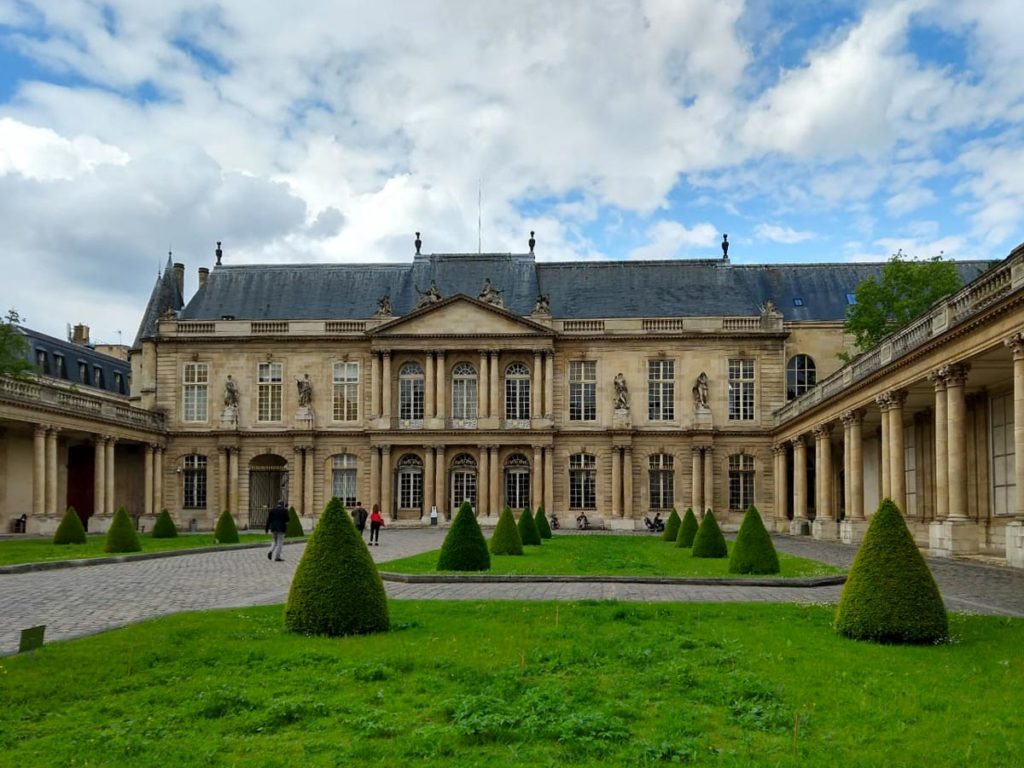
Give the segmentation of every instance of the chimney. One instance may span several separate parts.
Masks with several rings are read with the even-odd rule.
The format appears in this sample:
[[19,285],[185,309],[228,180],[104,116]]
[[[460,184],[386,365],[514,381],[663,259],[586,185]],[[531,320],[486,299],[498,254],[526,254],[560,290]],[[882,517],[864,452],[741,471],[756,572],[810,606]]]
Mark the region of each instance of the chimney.
[[185,265],[179,262],[174,262],[173,267],[176,283],[180,294],[184,299],[184,287]]
[[87,346],[90,341],[90,328],[82,323],[74,325],[72,341],[77,344]]
[[200,289],[205,284],[207,279],[209,275],[209,268],[203,267],[198,268],[198,285]]

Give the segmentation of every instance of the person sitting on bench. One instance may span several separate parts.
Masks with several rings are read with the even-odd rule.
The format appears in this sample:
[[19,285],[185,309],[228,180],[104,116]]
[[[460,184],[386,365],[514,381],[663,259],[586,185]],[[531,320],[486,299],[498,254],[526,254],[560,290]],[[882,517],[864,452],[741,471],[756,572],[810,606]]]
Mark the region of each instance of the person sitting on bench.
[[578,529],[583,530],[589,528],[589,522],[587,516],[582,511],[576,519]]

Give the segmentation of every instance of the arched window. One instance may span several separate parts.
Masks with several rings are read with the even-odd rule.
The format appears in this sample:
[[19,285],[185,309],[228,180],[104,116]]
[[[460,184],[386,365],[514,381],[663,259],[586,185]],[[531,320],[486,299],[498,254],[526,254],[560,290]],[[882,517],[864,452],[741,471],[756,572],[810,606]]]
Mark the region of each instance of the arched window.
[[664,510],[671,509],[674,504],[674,479],[673,475],[674,461],[673,456],[668,454],[652,454],[649,459],[650,510]]
[[416,454],[404,454],[397,464],[398,474],[398,500],[400,509],[422,509],[423,501],[423,462]]
[[477,507],[477,460],[468,453],[460,453],[451,461],[451,508],[455,512],[463,501],[468,500],[476,511]]
[[506,420],[530,420],[531,383],[529,367],[520,362],[514,362],[507,367],[505,373],[505,392]]
[[531,505],[530,492],[530,465],[528,460],[524,455],[516,453],[509,456],[505,463],[505,503],[514,510],[530,509]]
[[816,385],[816,371],[815,364],[812,358],[805,354],[798,354],[791,358],[787,365],[787,399],[791,400],[805,393]]
[[183,483],[183,509],[205,509],[207,505],[207,457],[203,455],[191,454],[184,457],[182,477]]
[[452,373],[452,419],[459,421],[476,421],[478,412],[477,407],[478,400],[477,391],[477,372],[472,364],[462,362],[454,366]]
[[569,468],[569,485],[570,509],[596,509],[596,460],[593,455],[582,453],[570,455]]
[[399,372],[399,418],[403,421],[422,421],[424,414],[424,369],[417,363],[411,362],[403,365]]
[[357,456],[350,454],[337,454],[332,457],[332,495],[342,500],[346,507],[350,509],[354,507],[357,501]]
[[729,456],[729,509],[743,511],[750,505],[754,503],[754,460],[752,456],[745,454],[734,454]]

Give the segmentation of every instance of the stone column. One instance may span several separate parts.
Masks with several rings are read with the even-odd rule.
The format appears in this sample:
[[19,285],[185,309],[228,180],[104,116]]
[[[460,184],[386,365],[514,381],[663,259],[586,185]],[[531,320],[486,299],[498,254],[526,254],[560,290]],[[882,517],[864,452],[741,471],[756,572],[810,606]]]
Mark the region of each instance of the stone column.
[[428,352],[425,356],[425,392],[424,415],[425,419],[433,419],[435,415],[435,390],[436,380],[434,366],[434,357],[432,353]]
[[371,418],[378,418],[381,414],[381,364],[379,355],[375,351],[371,356],[371,403],[370,412]]
[[554,456],[552,447],[547,447],[544,452],[544,506],[546,514],[550,517],[553,512],[554,484],[553,486],[554,464]]
[[806,447],[803,435],[792,438],[794,468],[793,477],[793,498],[794,514],[790,529],[791,534],[798,535],[804,532],[803,527],[807,521],[807,466]]
[[[46,438],[47,428],[38,424],[34,429],[33,464],[33,504],[32,511],[33,515],[39,517],[45,515],[46,511]],[[102,440],[97,436],[94,440],[98,454],[102,456]],[[96,465],[102,468],[102,462],[98,461]],[[98,505],[102,503],[102,497],[99,497]]]
[[1015,334],[1004,343],[1012,351],[1014,392],[1013,400],[1014,416],[1014,434],[1015,456],[1014,472],[1016,488],[1015,515],[1018,521],[1024,521],[1024,331]]
[[940,369],[928,375],[933,384],[935,392],[934,438],[935,470],[935,517],[938,522],[947,518],[949,509],[948,466],[948,444],[947,435],[948,423],[946,382],[944,370]]
[[623,448],[622,469],[622,516],[635,517],[634,510],[633,472],[633,460],[632,449],[629,445]]
[[704,511],[702,485],[702,456],[700,447],[695,446],[691,448],[692,454],[691,498],[691,504],[698,518],[702,518]]
[[788,498],[787,451],[785,445],[779,444],[772,447],[775,458],[775,518],[776,522],[774,527],[776,531],[788,530],[787,510]]
[[105,437],[98,435],[93,436],[94,456],[94,497],[93,512],[97,515],[103,515],[105,508],[106,481],[105,460]]
[[383,371],[381,385],[381,416],[389,422],[386,427],[390,428],[392,391],[391,360],[391,351],[385,351],[382,356],[383,363]]
[[622,473],[620,450],[618,446],[613,445],[611,451],[611,511],[612,517],[620,517],[622,513],[621,501]]
[[816,517],[812,530],[814,538],[832,540],[837,538],[838,533],[833,506],[833,474],[831,444],[831,437],[832,425],[828,423],[823,423],[814,430],[818,451],[819,463],[816,468],[816,483],[818,503],[816,511]]
[[162,509],[163,505],[163,484],[164,462],[163,462],[165,447],[160,444],[154,444],[154,500],[153,505],[155,513],[159,513]]
[[58,488],[58,461],[57,457],[59,428],[51,427],[47,430],[46,443],[46,516],[56,516],[58,512],[57,494]]
[[489,353],[485,351],[480,351],[479,373],[478,412],[481,419],[489,418],[491,414],[489,378]]
[[116,492],[115,475],[115,446],[118,438],[111,437],[106,444],[106,457],[105,461],[106,479],[106,513],[111,516],[115,513],[115,496]]
[[966,417],[965,386],[968,369],[966,365],[949,366],[947,381],[947,462],[949,491],[949,517],[956,519],[967,519],[966,430]]
[[545,354],[545,368],[544,377],[545,395],[544,412],[547,417],[554,419],[554,364],[555,360],[553,351]]
[[213,509],[215,519],[224,510],[229,509],[228,488],[228,454],[226,449],[222,447],[217,449],[218,463],[217,471],[218,489],[217,506]]
[[490,364],[490,401],[491,417],[500,421],[503,417],[503,411],[501,405],[501,397],[500,390],[501,378],[499,374],[499,352],[494,352],[491,357]]
[[295,446],[293,450],[293,463],[291,477],[291,487],[294,492],[294,498],[289,500],[291,505],[294,506],[299,516],[306,516],[304,500],[304,449],[300,446]]
[[903,407],[907,394],[905,390],[898,390],[888,393],[889,407],[888,413],[889,421],[890,451],[890,496],[904,515],[907,513],[906,503],[905,448],[903,425]]
[[840,414],[840,421],[843,426],[843,498],[842,515],[844,519],[850,518],[850,503],[851,493],[850,489],[851,483],[850,458],[850,424],[848,419],[849,413]]
[[714,496],[713,473],[714,468],[713,447],[707,445],[704,449],[704,469],[703,492],[704,497],[703,501],[704,507],[704,512],[708,509],[714,509]]
[[845,543],[857,545],[861,541],[866,530],[867,526],[864,516],[863,501],[863,474],[861,440],[862,436],[862,413],[856,409],[842,413],[841,419],[844,427],[846,487],[846,511],[845,518],[840,525],[840,538]]
[[537,506],[542,505],[543,491],[543,474],[542,447],[538,445],[533,445],[533,462],[531,470],[531,506],[535,512]]
[[[490,449],[490,508],[495,514],[499,513],[502,508],[501,501],[501,482],[499,456],[499,448],[493,445]],[[492,375],[495,371],[497,355],[492,360]],[[492,392],[493,390],[493,380],[492,382]]]
[[479,451],[478,474],[477,503],[477,511],[478,516],[488,516],[492,513],[490,505],[490,477],[489,448],[486,446],[480,446]]
[[153,492],[154,488],[153,481],[153,465],[155,446],[143,445],[144,457],[144,500],[143,515],[148,516],[153,515],[153,500],[154,496]]
[[435,464],[434,449],[431,447],[425,447],[425,454],[423,488],[423,506],[421,512],[421,518],[424,514],[429,515],[431,507],[434,505],[435,493],[434,489],[435,471]]
[[447,384],[445,354],[442,350],[436,353],[436,398],[437,402],[436,409],[436,414],[438,418],[442,420],[442,429],[444,426],[444,421],[446,418],[446,400],[449,388]]
[[240,454],[238,447],[227,447],[229,469],[228,494],[229,506],[226,507],[235,519],[237,525],[240,508],[239,476],[240,474],[239,468]]
[[303,462],[304,478],[303,486],[304,516],[309,517],[313,517],[315,508],[315,498],[314,475],[316,457],[315,456],[315,449],[313,445],[306,446]]
[[391,461],[391,445],[385,445],[381,447],[380,497],[381,513],[387,519],[392,519],[392,514],[393,508],[391,500],[392,487],[393,483]]
[[368,503],[367,505],[371,510],[374,503],[380,504],[380,491],[381,487],[380,472],[380,452],[376,446],[370,446],[370,453],[369,482]]
[[451,518],[451,510],[446,489],[447,470],[445,454],[445,448],[439,445],[436,449],[435,476],[435,503],[439,512],[446,520]]
[[543,414],[542,397],[542,353],[537,350],[534,354],[534,361],[532,373],[531,388],[531,416],[534,420],[542,418]]
[[880,475],[881,499],[891,498],[891,457],[890,453],[891,439],[889,427],[888,411],[889,405],[888,396],[884,394],[874,398],[879,409],[881,418],[880,427],[880,438],[881,460]]

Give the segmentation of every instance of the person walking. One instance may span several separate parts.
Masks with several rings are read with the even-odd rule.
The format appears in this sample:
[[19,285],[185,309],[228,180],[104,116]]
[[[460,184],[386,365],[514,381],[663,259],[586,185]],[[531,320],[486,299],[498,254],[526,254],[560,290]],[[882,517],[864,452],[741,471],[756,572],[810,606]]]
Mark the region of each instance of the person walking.
[[282,552],[288,521],[288,513],[283,500],[279,500],[276,506],[269,511],[264,531],[272,533],[273,538],[271,548],[267,554],[268,560],[283,561]]
[[384,524],[384,519],[380,511],[379,505],[375,503],[370,516],[370,546],[379,546],[379,533],[380,529]]
[[362,538],[362,536],[365,530],[365,527],[368,516],[367,510],[362,506],[361,501],[357,501],[356,506],[352,512],[353,521]]

